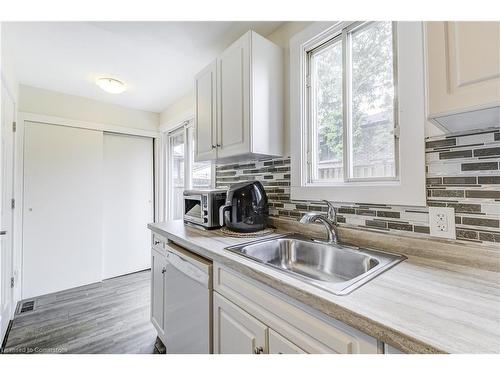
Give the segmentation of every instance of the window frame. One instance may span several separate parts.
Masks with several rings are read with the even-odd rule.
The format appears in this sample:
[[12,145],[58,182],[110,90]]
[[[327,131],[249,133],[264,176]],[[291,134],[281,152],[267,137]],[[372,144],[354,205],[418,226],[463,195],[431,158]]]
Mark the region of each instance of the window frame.
[[[192,189],[192,167],[194,162],[194,148],[191,137],[195,137],[194,126],[194,118],[189,118],[173,127],[163,133],[163,144],[164,176],[164,206],[165,220],[173,220],[173,211],[172,213],[173,202],[172,171],[171,148],[170,141],[171,137],[175,136],[182,132],[184,144],[184,181],[185,189]],[[211,163],[211,181],[210,188],[214,188],[215,184],[215,163]]]
[[[306,186],[320,185],[325,186],[331,186],[362,183],[368,181],[399,181],[399,117],[397,107],[398,98],[397,93],[397,22],[392,22],[393,81],[394,91],[393,101],[394,131],[394,151],[395,175],[388,177],[365,177],[361,178],[351,177],[353,173],[352,141],[351,103],[350,99],[352,92],[350,85],[352,79],[349,49],[351,34],[368,27],[377,21],[358,22],[349,24],[341,29],[325,35],[324,39],[310,47],[305,46],[306,62],[306,85],[305,89],[307,118],[307,177]],[[313,106],[314,107],[313,83],[312,78],[314,74],[312,66],[312,56],[337,43],[341,42],[342,54],[342,106],[343,128],[342,167],[343,177],[342,181],[331,179],[319,179],[316,175],[317,137],[311,135],[316,134]]]
[[[291,38],[290,43],[290,119],[291,129],[290,133],[291,143],[291,199],[315,200],[319,197],[339,202],[425,206],[425,171],[424,136],[425,112],[423,40],[423,26],[421,22],[397,22],[392,26],[396,31],[393,35],[393,47],[396,51],[393,67],[395,76],[394,85],[395,136],[398,140],[395,156],[396,176],[387,178],[345,178],[349,171],[344,166],[344,181],[309,181],[312,156],[308,122],[310,118],[310,110],[307,93],[309,81],[308,74],[308,52],[313,50],[339,36],[365,24],[365,22],[315,22]],[[347,136],[344,125],[344,161],[349,150],[345,145]],[[343,93],[345,89],[346,79],[343,77]],[[349,110],[344,105],[343,112]],[[343,60],[347,56],[343,52]],[[344,42],[343,49],[347,46]]]

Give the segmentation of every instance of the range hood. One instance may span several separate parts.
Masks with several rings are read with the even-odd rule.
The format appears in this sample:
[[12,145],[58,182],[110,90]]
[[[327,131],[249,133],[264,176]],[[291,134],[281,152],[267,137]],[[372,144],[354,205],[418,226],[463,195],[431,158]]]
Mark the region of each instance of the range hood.
[[500,106],[494,106],[492,107],[468,111],[442,116],[438,116],[428,119],[446,133],[453,133],[486,128],[500,127]]

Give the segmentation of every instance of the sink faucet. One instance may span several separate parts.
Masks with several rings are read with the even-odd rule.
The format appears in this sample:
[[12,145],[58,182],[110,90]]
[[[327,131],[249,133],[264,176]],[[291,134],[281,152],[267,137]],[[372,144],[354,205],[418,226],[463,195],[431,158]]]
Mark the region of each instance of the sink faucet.
[[324,215],[312,212],[304,214],[299,223],[306,224],[317,222],[321,222],[325,227],[327,231],[328,239],[328,243],[333,244],[338,244],[337,221],[336,209],[329,201],[321,200],[328,205],[328,210],[327,215]]

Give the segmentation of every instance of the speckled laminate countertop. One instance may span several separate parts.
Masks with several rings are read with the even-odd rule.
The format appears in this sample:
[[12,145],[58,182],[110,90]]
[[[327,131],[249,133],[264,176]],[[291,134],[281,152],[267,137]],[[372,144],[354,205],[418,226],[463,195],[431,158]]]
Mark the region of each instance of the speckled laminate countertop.
[[233,269],[244,275],[267,285],[295,299],[405,352],[417,353],[500,353],[500,273],[421,258],[413,257],[385,272],[345,297],[337,296],[270,268],[227,251],[225,247],[251,241],[224,236],[218,231],[208,231],[186,226],[180,220],[147,225],[151,230],[189,250]]

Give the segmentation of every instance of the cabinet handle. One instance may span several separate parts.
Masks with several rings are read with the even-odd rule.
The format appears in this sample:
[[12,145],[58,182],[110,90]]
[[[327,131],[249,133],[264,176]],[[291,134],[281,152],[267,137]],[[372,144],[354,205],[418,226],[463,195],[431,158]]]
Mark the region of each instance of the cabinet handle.
[[166,267],[163,267],[162,269],[162,273],[163,275],[166,271]]
[[213,148],[211,149],[214,149],[218,146],[215,145],[210,146]]
[[160,241],[156,241],[155,239],[154,244],[156,245],[160,244]]
[[217,144],[216,147],[221,147],[221,145],[219,144]]
[[254,350],[254,354],[262,354],[264,351],[263,347],[261,346],[257,347]]

